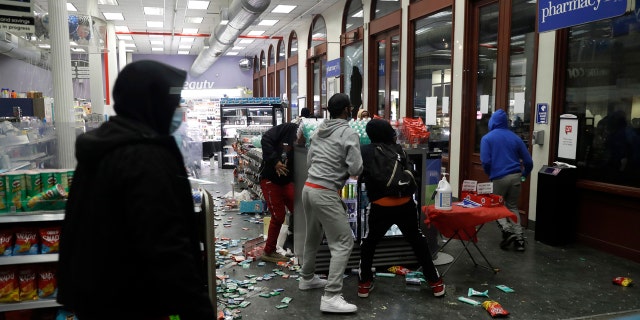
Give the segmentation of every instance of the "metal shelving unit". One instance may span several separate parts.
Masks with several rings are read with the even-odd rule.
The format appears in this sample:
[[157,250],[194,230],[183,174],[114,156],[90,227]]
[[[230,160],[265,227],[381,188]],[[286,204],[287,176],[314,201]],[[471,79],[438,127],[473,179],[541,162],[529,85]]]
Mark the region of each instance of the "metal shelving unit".
[[[65,215],[61,209],[56,211],[39,211],[27,213],[21,213],[9,214],[0,216],[0,224],[29,223],[34,223],[56,221],[62,221]],[[24,255],[12,256],[4,256],[0,257],[0,266],[31,264],[44,263],[54,263],[58,261],[58,253],[51,254]],[[61,306],[52,298],[45,298],[41,299],[11,303],[0,303],[0,312],[56,307]]]

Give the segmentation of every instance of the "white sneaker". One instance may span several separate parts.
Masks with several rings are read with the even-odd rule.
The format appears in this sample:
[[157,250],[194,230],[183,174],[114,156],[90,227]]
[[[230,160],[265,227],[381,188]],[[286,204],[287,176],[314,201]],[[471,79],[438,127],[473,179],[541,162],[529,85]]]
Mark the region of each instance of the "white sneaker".
[[352,313],[357,311],[357,306],[353,304],[346,302],[341,294],[339,294],[329,298],[323,295],[321,299],[320,309],[322,312],[339,313]]
[[309,280],[305,280],[305,279],[301,277],[299,281],[299,289],[302,290],[307,290],[319,288],[323,288],[327,285],[327,280],[323,279],[321,279],[318,275],[314,275],[314,277],[313,278]]

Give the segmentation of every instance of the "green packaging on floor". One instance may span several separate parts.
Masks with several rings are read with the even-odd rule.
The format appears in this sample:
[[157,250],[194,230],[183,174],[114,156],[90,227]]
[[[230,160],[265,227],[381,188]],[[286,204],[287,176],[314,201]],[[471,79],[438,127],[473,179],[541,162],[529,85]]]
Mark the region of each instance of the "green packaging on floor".
[[379,277],[384,277],[391,278],[396,276],[395,274],[391,273],[376,273],[376,276]]

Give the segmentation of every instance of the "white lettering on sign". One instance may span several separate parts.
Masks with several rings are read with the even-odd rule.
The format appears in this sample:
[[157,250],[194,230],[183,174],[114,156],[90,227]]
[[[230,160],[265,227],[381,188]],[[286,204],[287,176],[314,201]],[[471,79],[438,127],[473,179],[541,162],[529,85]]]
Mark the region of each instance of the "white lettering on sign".
[[214,87],[215,82],[204,80],[202,81],[185,81],[183,88],[184,89],[213,89]]
[[548,6],[542,9],[542,23],[546,22],[546,18],[552,16],[578,10],[586,9],[592,7],[592,10],[596,11],[599,9],[601,0],[570,0],[560,4],[553,5],[551,1],[548,2]]

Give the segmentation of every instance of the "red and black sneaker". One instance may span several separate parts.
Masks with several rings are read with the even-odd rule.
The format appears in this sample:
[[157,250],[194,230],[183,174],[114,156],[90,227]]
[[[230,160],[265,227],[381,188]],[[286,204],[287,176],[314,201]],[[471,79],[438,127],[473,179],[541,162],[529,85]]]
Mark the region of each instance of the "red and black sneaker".
[[374,287],[373,282],[374,281],[368,281],[364,282],[359,282],[358,289],[358,296],[362,298],[364,298],[368,297],[370,291],[372,291]]
[[432,290],[435,297],[439,297],[444,296],[445,292],[445,285],[442,278],[441,277],[438,281],[434,282],[428,282],[428,283]]

